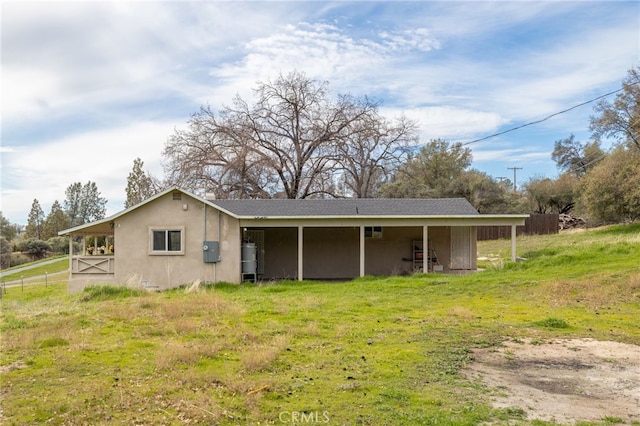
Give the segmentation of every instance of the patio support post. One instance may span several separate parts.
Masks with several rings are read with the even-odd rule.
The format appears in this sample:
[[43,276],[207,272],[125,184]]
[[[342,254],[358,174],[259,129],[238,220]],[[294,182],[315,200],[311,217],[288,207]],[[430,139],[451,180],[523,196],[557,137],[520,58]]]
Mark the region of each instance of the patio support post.
[[511,225],[511,259],[514,263],[516,260],[516,225],[514,224],[515,225]]
[[68,235],[69,241],[69,279],[71,278],[73,269],[73,254],[74,256],[73,249],[73,237],[72,235]]
[[360,232],[359,236],[360,240],[360,250],[359,257],[360,265],[359,263],[360,273],[360,277],[364,277],[365,273],[365,228],[364,226],[360,226]]
[[303,253],[303,226],[298,226],[298,280],[301,281],[303,280],[303,258],[304,260]]
[[423,229],[423,273],[429,273],[429,261],[430,257],[428,245],[428,226],[424,224]]

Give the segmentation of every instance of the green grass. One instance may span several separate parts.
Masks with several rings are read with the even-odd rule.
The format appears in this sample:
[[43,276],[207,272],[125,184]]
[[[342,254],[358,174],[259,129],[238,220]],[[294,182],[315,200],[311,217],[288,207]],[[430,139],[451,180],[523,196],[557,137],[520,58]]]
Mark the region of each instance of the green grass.
[[[43,261],[36,262],[32,262],[3,270],[4,275],[2,276],[1,281],[5,282],[35,277],[41,276],[46,274],[50,274],[67,271],[69,267],[69,261],[68,256],[63,256],[56,261],[45,265],[36,266]],[[22,271],[11,272],[12,270],[25,267],[26,266],[33,266],[35,267]],[[46,260],[52,260],[50,258]]]
[[[293,423],[293,417],[330,424],[385,425],[442,424],[446,425],[507,424],[550,424],[528,419],[521,407],[492,409],[485,389],[459,372],[471,361],[473,348],[497,347],[505,340],[535,336],[538,341],[560,337],[586,337],[640,344],[637,320],[640,315],[640,225],[628,225],[601,230],[541,237],[528,237],[518,241],[519,255],[529,260],[519,263],[502,262],[480,273],[463,276],[432,274],[407,277],[363,278],[344,283],[298,282],[290,281],[260,285],[215,284],[188,294],[183,288],[156,294],[113,287],[95,287],[77,295],[67,295],[64,285],[12,288],[3,297],[0,324],[2,335],[2,422],[6,424],[259,424]],[[510,254],[510,241],[479,243],[479,251],[505,259]],[[600,424],[617,423],[616,417],[607,417]]]

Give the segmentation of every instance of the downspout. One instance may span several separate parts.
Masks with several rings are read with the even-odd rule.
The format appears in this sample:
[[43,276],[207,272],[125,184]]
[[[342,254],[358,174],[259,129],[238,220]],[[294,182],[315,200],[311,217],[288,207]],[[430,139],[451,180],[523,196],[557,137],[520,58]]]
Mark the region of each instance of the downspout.
[[203,203],[203,241],[206,241],[207,239],[207,233],[206,212],[206,203]]

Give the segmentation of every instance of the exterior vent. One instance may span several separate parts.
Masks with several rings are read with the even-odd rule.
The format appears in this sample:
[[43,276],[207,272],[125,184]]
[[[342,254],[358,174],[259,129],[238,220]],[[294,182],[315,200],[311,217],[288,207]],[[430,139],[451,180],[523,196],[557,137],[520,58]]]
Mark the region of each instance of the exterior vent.
[[181,200],[182,198],[182,193],[180,192],[173,192],[172,197],[173,195],[173,200]]

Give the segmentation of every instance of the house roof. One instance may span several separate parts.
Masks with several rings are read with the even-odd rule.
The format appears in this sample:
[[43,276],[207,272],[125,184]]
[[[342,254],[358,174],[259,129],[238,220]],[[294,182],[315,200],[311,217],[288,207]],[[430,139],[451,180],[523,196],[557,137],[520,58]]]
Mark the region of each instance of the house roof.
[[262,199],[210,200],[209,203],[238,217],[338,217],[422,216],[442,216],[479,215],[478,211],[464,198],[448,198],[446,199]]
[[406,218],[466,218],[476,221],[496,220],[496,224],[513,224],[515,220],[522,223],[527,215],[481,215],[465,198],[419,199],[301,199],[217,200],[207,200],[177,187],[170,187],[140,203],[101,220],[60,231],[59,236],[82,232],[104,232],[110,229],[116,219],[157,199],[173,192],[181,192],[239,219],[259,220],[264,219],[289,219],[314,220],[319,218],[334,219],[354,219],[379,218],[397,219]]

